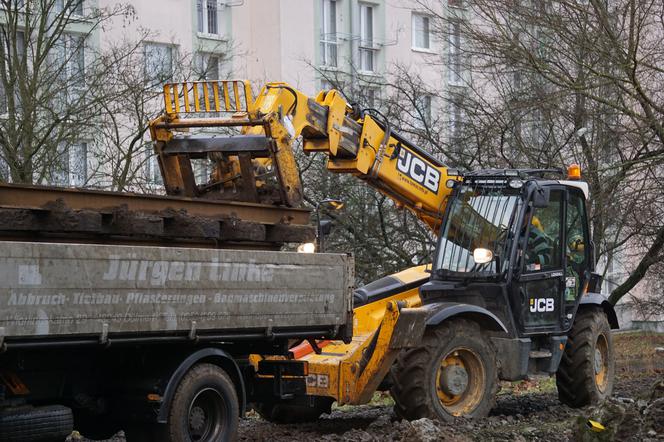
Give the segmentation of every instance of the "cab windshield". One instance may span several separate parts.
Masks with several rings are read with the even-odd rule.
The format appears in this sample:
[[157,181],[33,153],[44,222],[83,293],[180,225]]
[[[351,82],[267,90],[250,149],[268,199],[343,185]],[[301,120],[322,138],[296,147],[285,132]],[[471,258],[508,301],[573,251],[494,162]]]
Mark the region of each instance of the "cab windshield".
[[[485,182],[478,184],[462,184],[450,203],[449,211],[441,230],[441,234],[435,266],[436,273],[448,276],[459,274],[464,277],[473,276],[488,276],[502,273],[507,267],[511,242],[515,234],[515,218],[521,206],[520,190],[507,187],[504,181],[494,182]],[[475,257],[484,257],[478,260],[486,262],[476,262]]]

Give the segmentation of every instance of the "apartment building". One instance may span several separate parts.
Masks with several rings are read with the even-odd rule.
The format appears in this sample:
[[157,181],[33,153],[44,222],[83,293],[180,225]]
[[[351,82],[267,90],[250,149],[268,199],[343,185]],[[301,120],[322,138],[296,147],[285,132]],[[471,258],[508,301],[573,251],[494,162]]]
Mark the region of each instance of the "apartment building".
[[[419,9],[416,1],[358,0],[159,0],[133,0],[129,2],[114,0],[83,0],[70,6],[73,10],[65,31],[60,56],[68,60],[66,70],[70,76],[84,79],[98,57],[123,44],[140,43],[145,74],[159,81],[208,78],[247,78],[257,85],[270,81],[285,81],[309,94],[331,87],[330,78],[340,79],[361,91],[371,106],[381,94],[381,85],[389,80],[391,67],[398,64],[419,75],[426,84],[438,90],[461,88],[463,84],[460,47],[462,43],[459,29],[450,28],[450,38],[444,41],[434,38],[427,13]],[[91,178],[92,171],[104,166],[97,163],[95,135],[82,135],[82,139],[62,148],[62,168],[47,179],[53,184],[81,186],[88,185],[103,187],[107,181]],[[111,10],[126,2],[133,8],[129,16],[117,16],[99,26],[87,17],[99,8]],[[431,97],[423,96],[419,101],[423,115],[448,111],[453,132],[461,116],[459,111],[432,102]],[[158,182],[159,176],[154,161],[146,161],[146,176]],[[440,7],[461,10],[459,0],[449,0]],[[68,0],[56,0],[55,11],[61,10]],[[6,96],[0,89],[0,108]],[[17,35],[17,45],[21,45],[21,35]],[[19,0],[19,8],[26,4]]]
[[[430,18],[414,1],[296,0],[132,0],[133,15],[129,18],[118,17],[88,35],[85,42],[76,41],[78,35],[87,34],[86,20],[75,21],[67,32],[71,43],[65,49],[78,52],[72,59],[72,68],[83,72],[94,57],[124,42],[142,41],[144,70],[157,78],[247,78],[257,85],[270,81],[285,81],[309,94],[331,87],[329,78],[342,78],[347,82],[361,86],[371,105],[382,92],[379,85],[389,80],[389,68],[397,63],[417,73],[425,83],[440,90],[463,87],[459,29],[450,29],[450,38],[444,42],[434,38],[430,24]],[[56,184],[105,186],[105,181],[91,180],[89,172],[99,168],[95,162],[95,139],[83,139],[65,151],[64,170],[53,179]],[[424,114],[449,111],[452,131],[461,117],[458,110],[445,108],[432,102],[430,97],[423,96],[420,101]],[[112,8],[118,4],[117,0],[84,0],[73,14],[83,17],[93,8]],[[158,183],[159,174],[154,161],[145,161],[146,176]],[[443,7],[459,9],[459,0],[450,0]]]

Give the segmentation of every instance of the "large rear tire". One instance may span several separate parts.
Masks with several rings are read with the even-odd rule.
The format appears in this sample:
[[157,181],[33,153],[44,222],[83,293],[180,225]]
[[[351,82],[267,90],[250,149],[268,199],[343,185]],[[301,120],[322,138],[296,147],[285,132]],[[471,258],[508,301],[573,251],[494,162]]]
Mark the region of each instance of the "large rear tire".
[[8,409],[0,412],[0,441],[9,442],[63,441],[73,431],[73,414],[70,408],[58,405],[36,407],[28,406]]
[[135,432],[131,432],[139,438],[142,430],[151,429],[152,440],[168,442],[179,442],[183,441],[204,442],[232,441],[236,439],[239,416],[239,403],[233,382],[223,369],[215,365],[207,363],[200,363],[189,370],[178,386],[172,401],[167,424],[140,428]]
[[559,398],[562,403],[575,408],[598,403],[611,395],[613,389],[615,368],[611,330],[605,313],[601,309],[592,308],[578,312],[573,326],[569,334],[562,360],[556,374],[556,381]]
[[427,330],[419,347],[403,351],[392,368],[391,377],[393,384],[390,391],[395,401],[395,411],[398,416],[411,420],[422,418],[433,418],[445,421],[450,421],[459,416],[475,418],[486,416],[494,405],[498,384],[495,351],[477,323],[463,319],[454,319]]

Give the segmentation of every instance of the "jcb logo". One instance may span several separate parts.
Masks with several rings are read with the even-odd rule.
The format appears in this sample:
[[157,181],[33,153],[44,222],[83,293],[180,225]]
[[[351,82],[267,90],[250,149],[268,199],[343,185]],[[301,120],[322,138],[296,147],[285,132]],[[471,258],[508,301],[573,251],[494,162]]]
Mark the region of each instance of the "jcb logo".
[[554,311],[555,307],[554,298],[534,298],[530,300],[530,312],[534,313],[539,312],[549,312]]
[[402,148],[399,153],[399,157],[397,163],[397,169],[417,183],[422,185],[427,189],[437,194],[441,176],[440,171],[428,164],[423,160],[415,155],[413,153]]

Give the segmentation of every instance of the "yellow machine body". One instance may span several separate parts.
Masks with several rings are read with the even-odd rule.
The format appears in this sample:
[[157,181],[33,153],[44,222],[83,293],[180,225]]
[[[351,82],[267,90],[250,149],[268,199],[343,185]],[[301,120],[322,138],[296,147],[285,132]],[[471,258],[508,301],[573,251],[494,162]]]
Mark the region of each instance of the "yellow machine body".
[[[320,354],[313,352],[300,359],[308,363],[307,395],[325,396],[334,398],[338,404],[361,404],[369,401],[389,370],[401,349],[419,344],[425,327],[425,313],[421,308],[421,301],[417,288],[411,288],[376,302],[369,303],[354,309],[353,341],[347,344],[337,340],[322,348]],[[407,285],[412,282],[428,278],[425,266],[417,266],[390,276]],[[398,327],[399,322],[408,326]]]

